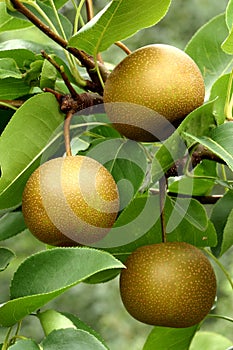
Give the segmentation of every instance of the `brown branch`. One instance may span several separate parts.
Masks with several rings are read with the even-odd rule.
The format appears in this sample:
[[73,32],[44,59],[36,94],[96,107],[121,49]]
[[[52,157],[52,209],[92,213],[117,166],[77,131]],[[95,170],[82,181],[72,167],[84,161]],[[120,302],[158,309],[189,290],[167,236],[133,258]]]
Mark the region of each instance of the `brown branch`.
[[42,56],[52,64],[60,74],[64,82],[70,93],[73,98],[75,98],[77,97],[77,93],[76,91],[71,84],[64,70],[64,67],[59,65],[56,61],[43,50],[41,52]]
[[72,111],[69,111],[66,115],[66,117],[64,123],[64,137],[66,153],[66,156],[72,156],[71,148],[70,143],[70,125],[73,114]]
[[[68,47],[68,42],[58,35],[53,31],[46,25],[35,15],[19,0],[10,0],[15,9],[29,19],[31,23],[32,23],[51,39],[63,48],[69,52],[80,61],[81,64],[86,68],[89,75],[93,81],[94,84],[88,83],[87,88],[94,92],[98,92],[102,95],[103,90],[102,86],[95,69],[95,63],[93,57],[84,52],[73,47]],[[105,81],[109,73],[105,66],[99,63],[99,69],[102,76],[103,81]]]

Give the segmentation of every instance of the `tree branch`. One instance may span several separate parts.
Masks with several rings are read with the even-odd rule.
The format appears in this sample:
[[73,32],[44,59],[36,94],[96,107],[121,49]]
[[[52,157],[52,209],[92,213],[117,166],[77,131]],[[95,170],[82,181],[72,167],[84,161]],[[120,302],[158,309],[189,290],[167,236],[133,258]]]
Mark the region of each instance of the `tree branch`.
[[[53,31],[46,25],[35,15],[19,0],[10,0],[15,9],[29,19],[31,23],[32,23],[51,39],[63,48],[69,52],[80,61],[81,64],[86,68],[89,75],[93,82],[93,84],[90,82],[86,82],[87,84],[86,88],[94,92],[103,93],[103,89],[98,77],[95,67],[95,63],[93,57],[81,50],[68,46],[68,42],[58,35]],[[106,81],[107,77],[109,73],[105,66],[99,63],[99,68],[103,81]]]

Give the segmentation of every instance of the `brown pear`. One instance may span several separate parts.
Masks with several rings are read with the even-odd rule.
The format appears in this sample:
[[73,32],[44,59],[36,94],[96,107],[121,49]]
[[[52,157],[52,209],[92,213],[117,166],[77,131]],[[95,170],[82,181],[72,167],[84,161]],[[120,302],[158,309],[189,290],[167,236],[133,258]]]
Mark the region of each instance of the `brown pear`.
[[155,44],[140,48],[124,58],[112,71],[106,81],[104,91],[104,97],[105,109],[108,116],[114,127],[123,135],[134,140],[147,142],[165,139],[173,133],[175,129],[188,114],[198,107],[202,105],[204,101],[205,89],[204,81],[201,73],[197,65],[192,58],[183,51],[173,46],[162,44]]
[[22,210],[26,224],[31,232],[41,241],[48,244],[58,246],[69,246],[83,244],[87,245],[92,244],[100,240],[108,233],[115,221],[119,207],[119,196],[117,186],[110,172],[101,164],[95,160],[84,156],[69,156],[62,158],[62,157],[50,160],[41,165],[30,177],[24,189],[22,201]]
[[202,321],[209,312],[214,302],[216,293],[216,279],[214,271],[207,257],[196,247],[183,242],[168,242],[166,243],[154,244],[140,247],[133,252],[127,259],[125,263],[126,267],[121,273],[120,280],[120,291],[122,300],[125,307],[134,318],[144,323],[157,326],[173,327],[178,328],[189,327]]

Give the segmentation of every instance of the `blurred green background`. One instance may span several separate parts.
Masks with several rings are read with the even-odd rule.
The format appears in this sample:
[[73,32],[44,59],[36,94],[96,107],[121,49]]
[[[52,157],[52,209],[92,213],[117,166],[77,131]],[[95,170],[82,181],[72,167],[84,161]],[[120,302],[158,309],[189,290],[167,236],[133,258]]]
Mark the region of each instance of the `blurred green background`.
[[[60,311],[67,311],[75,314],[99,332],[105,339],[111,350],[126,349],[137,350],[141,349],[152,327],[144,325],[133,319],[128,315],[121,303],[118,286],[118,277],[111,281],[103,284],[93,285],[81,284],[71,289],[55,300],[47,305],[44,309],[54,308]],[[159,42],[174,45],[183,49],[197,29],[214,16],[219,14],[225,10],[228,0],[194,0],[188,1],[174,0],[165,18],[156,26],[141,31],[132,38],[125,40],[125,44],[132,50],[145,45]],[[34,252],[46,248],[28,232],[27,231],[3,243],[15,251],[17,257],[5,271],[1,273],[0,292],[0,304],[8,299],[10,281],[15,270],[21,261]],[[218,280],[218,301],[215,313],[223,315],[233,317],[233,298],[230,284],[217,266],[213,262]],[[203,325],[202,330],[215,331],[227,337],[233,341],[232,323],[220,319],[208,318]],[[42,48],[45,43],[45,37],[36,30],[24,30],[18,32],[14,31],[0,35],[0,42],[10,39],[22,38],[35,40],[35,35]],[[32,316],[28,316],[23,323],[22,333],[26,336],[40,340],[42,336],[42,331],[36,318]],[[112,63],[118,63],[125,55],[119,48],[113,47],[103,54],[104,59]],[[232,249],[220,259],[233,277],[233,264],[232,257],[233,249]],[[72,19],[73,14],[72,7],[70,3],[62,10]],[[93,2],[97,10],[102,8],[107,1],[97,0]],[[0,329],[0,343],[5,333],[6,329]],[[220,348],[217,350],[226,350]]]

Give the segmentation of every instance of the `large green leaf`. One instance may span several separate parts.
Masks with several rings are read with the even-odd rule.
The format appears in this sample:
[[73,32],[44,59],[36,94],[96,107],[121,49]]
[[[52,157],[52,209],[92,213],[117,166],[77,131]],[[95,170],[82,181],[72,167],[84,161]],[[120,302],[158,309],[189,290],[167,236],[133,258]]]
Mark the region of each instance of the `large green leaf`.
[[224,52],[221,47],[222,42],[223,42],[228,34],[228,31],[225,20],[225,15],[221,14],[211,20],[198,30],[186,47],[185,51],[192,57],[199,67],[203,75],[205,81],[207,96],[210,89],[215,80],[221,75],[230,71],[232,67],[233,61],[232,57]]
[[198,328],[198,325],[194,325],[196,326],[185,328],[176,328],[158,327],[154,327],[147,339],[144,345],[143,350],[150,350],[154,349],[159,350],[188,350],[192,340]]
[[107,348],[95,337],[91,334],[83,330],[79,329],[72,329],[66,328],[68,329],[64,329],[56,330],[49,334],[49,336],[42,342],[43,350],[75,350],[79,349],[84,350],[107,350]]
[[174,163],[177,160],[183,157],[189,147],[194,143],[193,139],[184,136],[182,132],[187,132],[193,135],[200,136],[205,135],[209,135],[212,129],[216,126],[216,122],[215,117],[213,114],[213,109],[214,101],[210,101],[192,112],[186,117],[174,133],[167,139],[156,153],[152,165],[152,178],[153,182],[158,181]]
[[99,52],[106,50],[110,46],[117,41],[127,38],[143,28],[151,26],[158,22],[166,13],[172,0],[144,0],[143,2],[140,0],[112,0],[108,5],[83,27],[79,31],[76,35],[71,38],[68,45],[84,50],[90,54],[95,55]]
[[33,97],[23,104],[16,112],[2,134],[0,145],[0,151],[2,175],[0,182],[0,209],[10,208],[18,205],[21,201],[22,192],[26,182],[31,173],[39,164],[42,155],[49,146],[49,143],[54,132],[63,122],[63,116],[59,110],[58,104],[54,96],[49,93],[45,93]]
[[87,278],[100,271],[117,268],[118,269],[125,267],[109,253],[85,247],[80,248],[56,248],[49,250],[40,252],[31,256],[20,265],[13,278],[10,291],[11,300],[2,305],[0,309],[0,324],[3,326],[10,326],[16,323],[24,317],[47,303],[73,286],[83,281]]
[[209,137],[205,136],[201,137],[197,137],[193,135],[189,134],[187,135],[195,141],[202,144],[222,159],[224,160],[231,170],[232,172],[233,170],[233,144],[232,142],[233,124],[230,122],[222,124],[213,130]]

